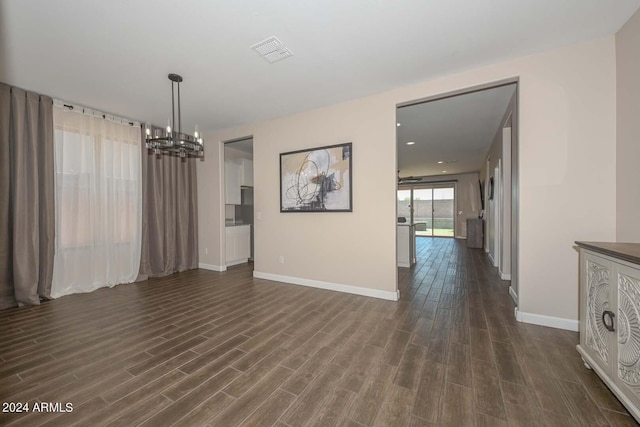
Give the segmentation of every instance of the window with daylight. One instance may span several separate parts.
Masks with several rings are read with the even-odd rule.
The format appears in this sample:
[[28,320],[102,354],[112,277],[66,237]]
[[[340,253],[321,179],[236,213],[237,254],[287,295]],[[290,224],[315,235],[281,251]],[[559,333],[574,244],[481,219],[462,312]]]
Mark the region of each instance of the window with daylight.
[[139,125],[107,119],[103,117],[54,106],[54,132],[56,175],[56,246],[52,292],[53,297],[80,292],[88,292],[100,287],[132,282],[136,279],[139,270],[141,242],[141,129]]

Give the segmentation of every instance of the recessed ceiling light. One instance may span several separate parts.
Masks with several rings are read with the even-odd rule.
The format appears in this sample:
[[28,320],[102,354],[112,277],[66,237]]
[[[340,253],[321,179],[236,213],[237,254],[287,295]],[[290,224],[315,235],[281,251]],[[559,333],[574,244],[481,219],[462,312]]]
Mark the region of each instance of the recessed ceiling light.
[[436,163],[441,164],[445,163],[443,162],[445,161],[439,161]]
[[414,141],[410,141],[405,144],[409,145],[413,145],[416,143]]
[[442,173],[446,173],[448,171],[444,170],[443,169]]
[[401,125],[401,123],[397,122],[397,127],[400,127]]

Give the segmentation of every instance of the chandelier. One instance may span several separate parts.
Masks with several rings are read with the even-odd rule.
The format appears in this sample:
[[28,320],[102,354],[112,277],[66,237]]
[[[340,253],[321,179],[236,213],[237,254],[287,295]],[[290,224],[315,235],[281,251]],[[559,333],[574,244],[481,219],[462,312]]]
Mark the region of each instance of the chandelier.
[[[155,154],[168,153],[178,153],[183,159],[188,155],[202,156],[204,152],[203,140],[199,134],[197,125],[193,136],[188,134],[182,133],[181,122],[180,97],[180,82],[184,81],[180,75],[174,74],[169,74],[168,77],[171,81],[172,89],[172,119],[167,125],[166,129],[156,128],[152,128],[147,124],[145,128],[146,138],[146,147],[153,150]],[[176,122],[175,118],[176,108],[174,93],[174,88],[177,84],[177,130],[175,126]]]

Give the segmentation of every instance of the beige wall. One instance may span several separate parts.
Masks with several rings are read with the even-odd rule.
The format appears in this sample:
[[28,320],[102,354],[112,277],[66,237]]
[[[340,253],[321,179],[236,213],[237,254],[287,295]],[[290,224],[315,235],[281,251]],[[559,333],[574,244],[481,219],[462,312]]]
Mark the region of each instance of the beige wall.
[[[222,213],[220,191],[221,166],[219,141],[250,135],[254,135],[255,211],[262,213],[262,220],[256,220],[256,271],[388,291],[396,289],[395,246],[395,194],[396,168],[395,113],[397,104],[514,77],[519,77],[520,216],[519,281],[520,311],[534,315],[568,319],[571,327],[577,327],[578,309],[577,253],[573,248],[574,240],[611,240],[615,238],[615,170],[615,45],[613,36],[602,39],[525,57],[452,75],[368,97],[288,117],[207,135],[207,158],[198,167],[201,262],[221,265],[220,218]],[[354,212],[335,214],[280,214],[278,207],[278,153],[285,151],[353,141],[353,166]],[[285,264],[278,264],[278,255],[286,256]],[[594,194],[601,200],[593,204]]]
[[[212,183],[219,178],[216,141],[225,141],[241,135],[253,135],[254,143],[255,262],[254,269],[258,272],[359,287],[388,292],[396,292],[395,223],[395,105],[374,104],[367,99],[362,99],[281,119],[214,134],[207,134],[207,160],[199,165],[199,183],[203,180]],[[341,143],[353,141],[353,213],[279,213],[279,153],[294,150]],[[220,222],[216,220],[200,226],[201,263],[221,265],[221,248],[216,252],[210,248],[220,248],[218,230]],[[208,192],[205,188],[199,211],[201,219],[215,215],[219,210],[214,199],[220,197],[219,192]],[[279,256],[284,256],[285,264],[278,263]],[[210,252],[203,256],[206,247]]]
[[640,224],[638,220],[640,209],[640,192],[637,187],[640,182],[640,121],[638,116],[640,112],[640,11],[637,11],[616,35],[617,95],[617,130],[616,213],[617,241],[640,243]]

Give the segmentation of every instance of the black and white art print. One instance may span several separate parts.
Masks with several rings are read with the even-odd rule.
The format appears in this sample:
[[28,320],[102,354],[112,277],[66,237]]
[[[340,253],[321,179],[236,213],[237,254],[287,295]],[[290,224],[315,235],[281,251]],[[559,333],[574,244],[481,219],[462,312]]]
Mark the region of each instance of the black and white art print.
[[335,145],[284,153],[280,153],[280,212],[352,212],[352,142]]

